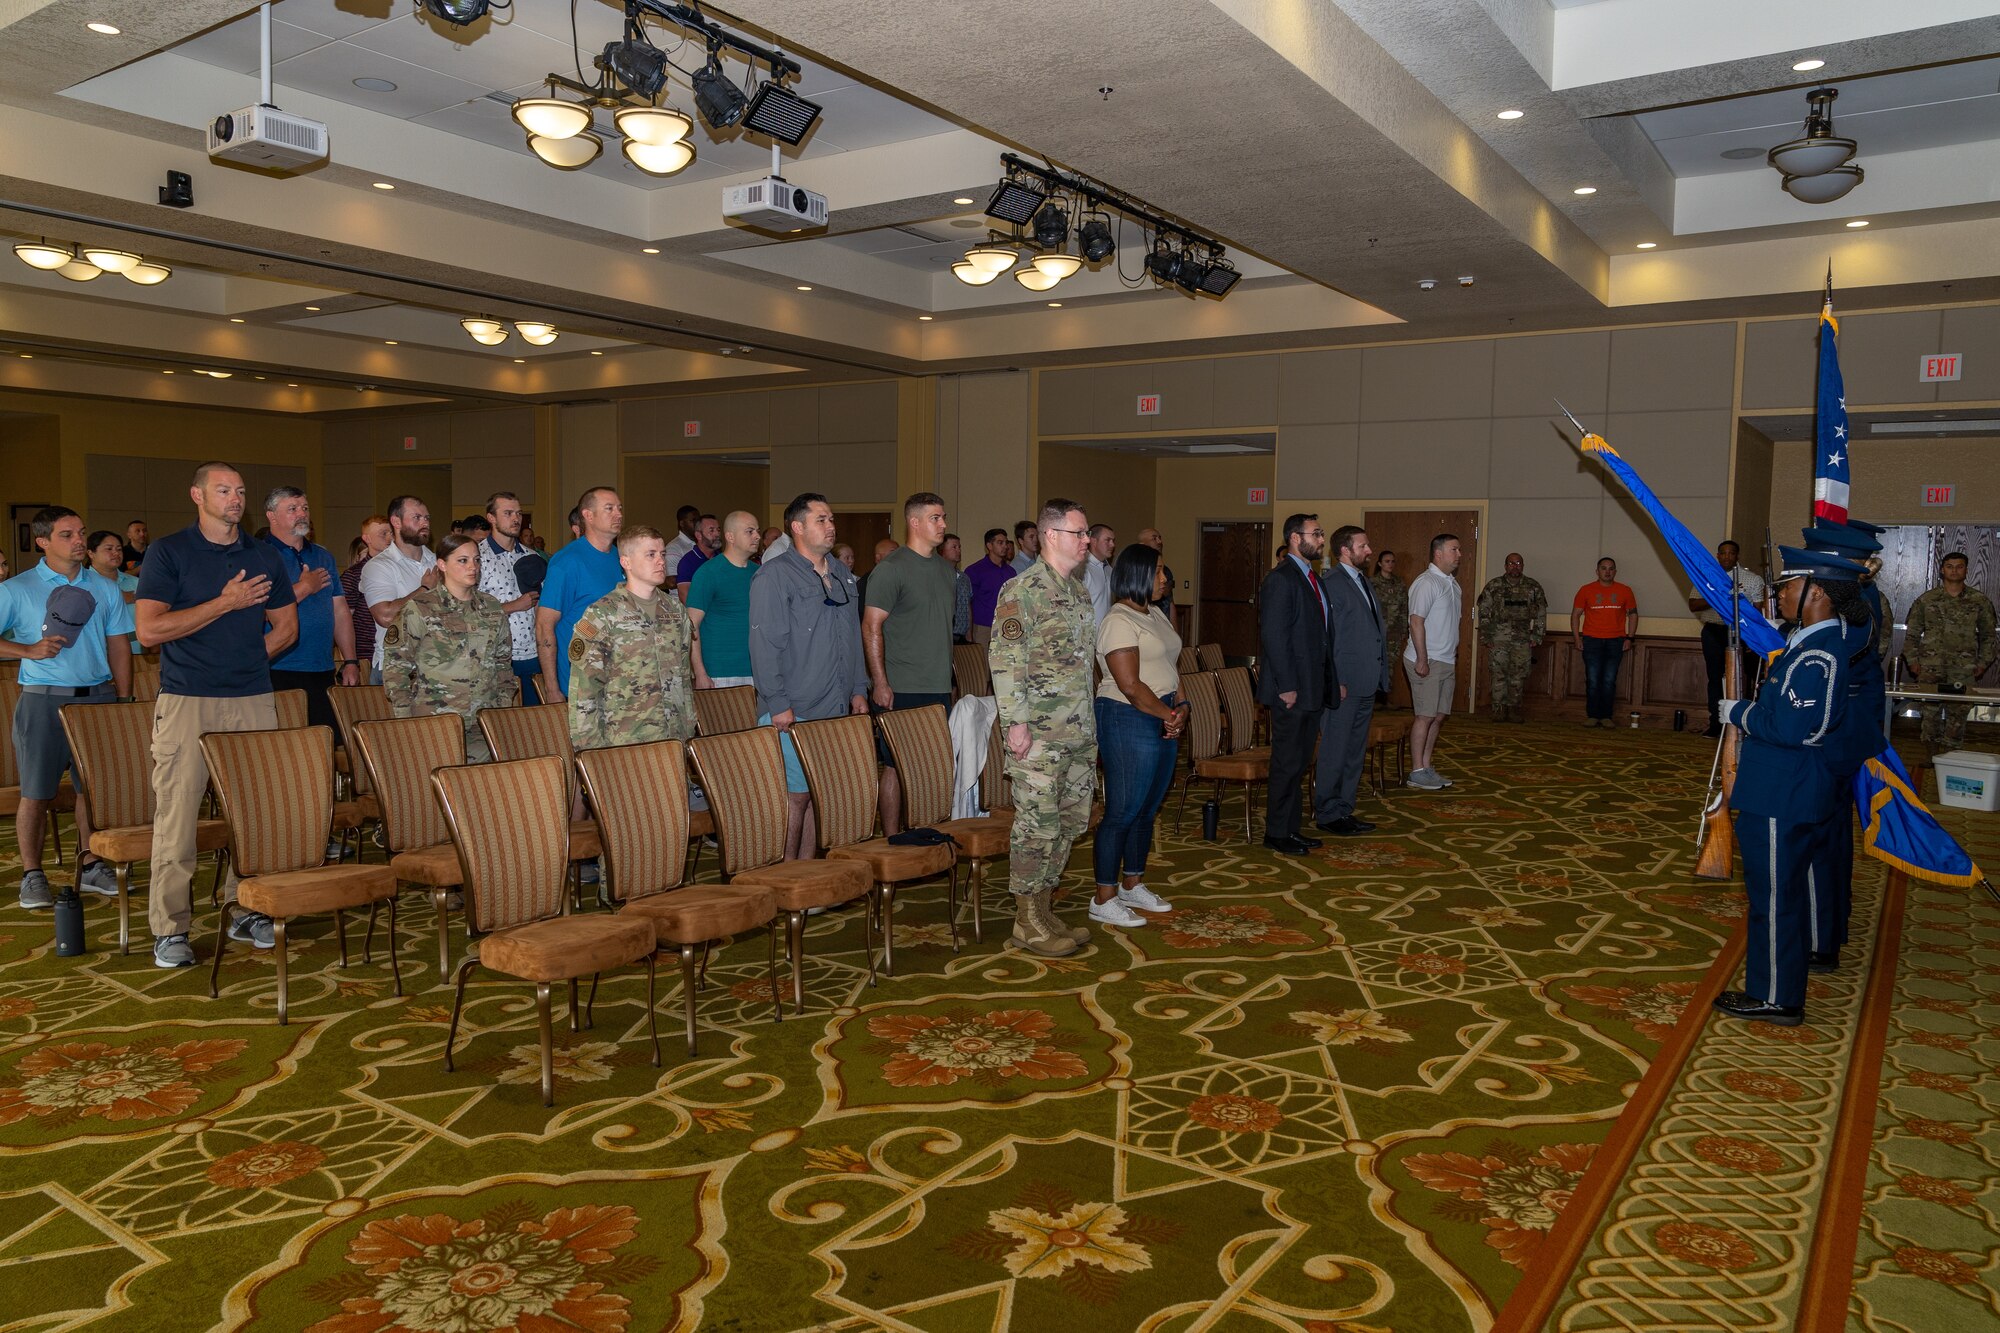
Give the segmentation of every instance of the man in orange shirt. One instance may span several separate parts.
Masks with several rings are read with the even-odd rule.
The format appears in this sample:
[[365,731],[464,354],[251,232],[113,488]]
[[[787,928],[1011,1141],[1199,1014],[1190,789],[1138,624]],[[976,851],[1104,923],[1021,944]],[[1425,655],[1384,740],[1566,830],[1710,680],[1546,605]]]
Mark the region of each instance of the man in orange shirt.
[[1572,633],[1586,670],[1587,726],[1611,727],[1619,670],[1624,652],[1635,636],[1638,614],[1635,597],[1630,587],[1616,581],[1616,562],[1607,556],[1597,563],[1597,578],[1578,590],[1573,601]]

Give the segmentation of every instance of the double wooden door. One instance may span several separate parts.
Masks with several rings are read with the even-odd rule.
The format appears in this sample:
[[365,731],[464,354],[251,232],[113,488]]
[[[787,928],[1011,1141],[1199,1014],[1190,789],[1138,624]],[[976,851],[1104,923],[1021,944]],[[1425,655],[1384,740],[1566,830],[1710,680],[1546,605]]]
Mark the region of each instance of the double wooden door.
[[[1479,516],[1477,511],[1367,510],[1363,520],[1372,548],[1378,553],[1388,549],[1396,552],[1396,576],[1407,588],[1430,564],[1429,548],[1433,538],[1447,533],[1458,537],[1463,555],[1456,576],[1462,595],[1453,701],[1454,712],[1465,712],[1472,688],[1475,660],[1473,617],[1477,595]],[[1408,707],[1410,700],[1407,678],[1401,662],[1392,665],[1390,699],[1392,706]]]

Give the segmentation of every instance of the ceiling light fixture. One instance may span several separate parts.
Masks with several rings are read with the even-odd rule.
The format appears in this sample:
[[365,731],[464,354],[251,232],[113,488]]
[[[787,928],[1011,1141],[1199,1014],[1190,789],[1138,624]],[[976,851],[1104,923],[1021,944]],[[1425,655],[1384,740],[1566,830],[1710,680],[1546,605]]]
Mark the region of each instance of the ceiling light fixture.
[[60,266],[55,271],[66,279],[78,282],[90,282],[103,274],[103,270],[85,260],[75,259]]
[[509,114],[529,135],[554,140],[569,139],[589,128],[592,121],[591,107],[554,97],[519,98],[513,105]]
[[236,324],[241,324],[246,323],[244,319],[240,317],[230,317],[229,322]]
[[774,80],[763,83],[752,97],[742,119],[743,129],[791,146],[798,146],[811,132],[822,114],[822,107],[795,94]]
[[1593,195],[1597,192],[1597,188],[1593,186],[1581,186],[1573,188],[1572,194],[1579,196],[1588,196]]
[[963,283],[974,286],[985,286],[998,278],[1000,271],[991,271],[978,267],[968,259],[955,262],[951,267],[951,272]]
[[958,196],[953,198],[951,202],[956,205],[969,205],[974,202],[973,198],[969,196]]
[[1030,262],[1033,268],[1057,281],[1070,277],[1082,267],[1084,261],[1078,256],[1062,252],[1054,252],[1035,256]]
[[798,284],[795,289],[801,292],[809,292],[815,289],[810,285],[802,284]]
[[90,21],[85,26],[89,31],[102,35],[120,35],[121,29],[115,25],[105,21]]
[[706,64],[693,74],[690,81],[697,110],[712,128],[721,129],[732,127],[743,117],[748,101],[741,88],[722,71],[716,47],[711,46]]
[[1809,108],[1800,137],[1772,148],[1767,155],[1768,163],[1782,174],[1781,187],[1793,197],[1812,204],[1826,203],[1843,197],[1864,179],[1861,167],[1849,164],[1858,147],[1854,140],[1835,135],[1831,106],[1839,94],[1834,87],[1821,86],[1807,93]]
[[649,255],[656,255],[661,252],[659,247],[642,247],[642,253]]
[[692,120],[680,112],[661,106],[627,106],[614,110],[613,119],[620,134],[626,138],[646,145],[665,146],[687,138],[693,127]]
[[593,356],[604,356],[604,351],[593,349],[588,353]]
[[546,321],[516,320],[513,325],[525,341],[536,346],[543,346],[553,343],[559,335],[555,327]]
[[125,272],[123,276],[128,280],[136,284],[149,286],[158,284],[170,277],[172,271],[169,266],[153,261],[144,261]]
[[692,142],[684,138],[662,144],[643,143],[627,136],[621,142],[621,153],[632,165],[651,175],[663,177],[673,175],[688,166],[696,157]]
[[603,141],[596,134],[582,133],[568,138],[552,139],[532,134],[527,135],[527,143],[531,151],[546,164],[565,170],[575,170],[588,165],[602,153]]
[[467,26],[486,16],[491,6],[491,0],[421,0],[421,9],[454,26]]
[[13,251],[20,260],[31,267],[45,271],[55,271],[76,260],[77,256],[73,248],[50,243],[43,239],[36,242],[21,242],[13,245]]
[[1103,262],[1115,253],[1116,246],[1108,214],[1098,212],[1086,215],[1078,230],[1079,249],[1085,262],[1095,265]]
[[1846,225],[1849,229],[1856,229],[1865,228],[1870,225],[1870,221],[1866,219],[1855,219],[1847,222]]
[[1504,121],[1512,121],[1522,118],[1525,113],[1518,109],[1503,109],[1497,113],[1497,118]]
[[917,317],[920,322],[930,322],[934,320],[934,316],[930,315],[921,315]]
[[309,305],[303,308],[308,311],[313,312],[320,311],[321,307],[314,305]]
[[990,242],[969,248],[965,253],[965,262],[981,272],[993,276],[1006,272],[1017,264],[1020,257],[1019,252],[1013,245]]
[[1837,167],[1819,174],[1810,176],[1786,176],[1782,182],[1782,188],[1796,199],[1809,204],[1825,204],[1841,199],[1863,180],[1865,173],[1861,167],[1849,164]]
[[482,316],[462,318],[459,322],[466,333],[476,341],[487,346],[496,346],[506,341],[509,335],[505,325],[499,320]]
[[395,346],[399,345],[399,340],[385,340],[383,345],[390,346]]
[[130,252],[102,247],[85,247],[81,252],[84,259],[106,272],[123,273],[143,262],[142,256]]
[[392,183],[381,181],[372,182],[374,188],[385,191],[392,191],[397,187]]
[[1821,59],[1810,58],[1800,60],[1792,65],[1792,70],[1796,72],[1809,72],[1823,68],[1826,62]]
[[1642,242],[1637,244],[1636,248],[1640,250],[1651,250],[1657,248],[1657,242]]
[[1052,301],[1047,303],[1048,308],[1060,308],[1063,306],[1063,302],[1059,301]]
[[1029,290],[1039,292],[1049,290],[1057,284],[1059,277],[1031,266],[1022,268],[1014,274],[1016,281]]

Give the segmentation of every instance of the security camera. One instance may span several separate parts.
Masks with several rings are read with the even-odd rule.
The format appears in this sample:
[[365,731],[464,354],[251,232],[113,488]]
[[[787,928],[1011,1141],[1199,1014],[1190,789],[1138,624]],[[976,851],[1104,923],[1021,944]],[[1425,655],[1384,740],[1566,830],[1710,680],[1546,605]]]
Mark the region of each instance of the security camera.
[[1438,285],[1435,279],[1420,279],[1417,284],[1420,290],[1425,291],[1432,291]]
[[1462,288],[1471,288],[1475,283],[1475,277],[1471,275],[1464,275],[1457,279],[1458,285]]

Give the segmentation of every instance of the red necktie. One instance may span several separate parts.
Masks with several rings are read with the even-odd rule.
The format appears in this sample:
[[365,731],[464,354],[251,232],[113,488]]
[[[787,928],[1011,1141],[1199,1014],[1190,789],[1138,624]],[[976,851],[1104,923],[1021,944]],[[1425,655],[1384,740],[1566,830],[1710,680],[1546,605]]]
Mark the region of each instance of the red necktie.
[[1307,565],[1306,572],[1317,599],[1322,612],[1323,625],[1328,614],[1328,610],[1323,590],[1316,573],[1311,567]]

